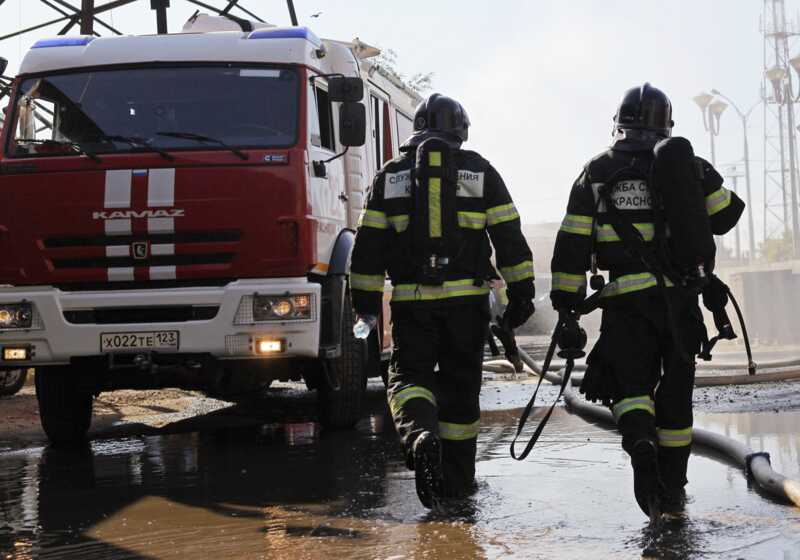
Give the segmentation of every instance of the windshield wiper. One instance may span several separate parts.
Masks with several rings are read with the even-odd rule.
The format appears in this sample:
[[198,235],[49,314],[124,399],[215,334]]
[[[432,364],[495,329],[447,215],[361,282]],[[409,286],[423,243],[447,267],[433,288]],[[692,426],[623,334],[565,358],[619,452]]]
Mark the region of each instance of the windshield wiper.
[[191,140],[203,143],[211,143],[216,144],[230,151],[242,160],[249,160],[249,155],[234,147],[229,145],[223,141],[209,136],[188,132],[181,132],[163,131],[161,132],[156,132],[156,135],[173,138]]
[[[87,150],[79,143],[71,141],[65,141],[46,139],[48,140],[40,139],[24,139],[15,139],[15,143],[44,144],[56,144],[70,147],[79,154],[87,156],[96,163],[101,163],[102,159],[93,152]],[[45,154],[36,154],[39,155],[47,155]]]
[[158,154],[163,158],[169,161],[174,161],[174,157],[166,151],[152,145],[145,138],[117,135],[102,135],[100,139],[113,142],[119,142],[126,143],[133,147],[141,147]]

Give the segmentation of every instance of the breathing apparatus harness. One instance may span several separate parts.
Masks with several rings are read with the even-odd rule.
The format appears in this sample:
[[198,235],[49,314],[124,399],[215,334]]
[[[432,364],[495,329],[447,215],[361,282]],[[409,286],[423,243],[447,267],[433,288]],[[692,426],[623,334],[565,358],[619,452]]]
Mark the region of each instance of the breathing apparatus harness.
[[[729,299],[734,306],[741,327],[748,359],[748,373],[754,376],[756,368],[742,312],[730,289],[714,274],[706,271],[704,263],[698,263],[681,273],[674,266],[667,238],[667,227],[664,214],[662,197],[653,180],[653,164],[643,171],[634,157],[630,165],[613,173],[599,188],[592,231],[591,270],[590,285],[595,292],[584,300],[577,311],[561,311],[545,359],[538,383],[519,420],[516,433],[510,446],[510,455],[517,460],[524,460],[533,449],[570,381],[575,359],[583,357],[587,338],[585,331],[578,324],[579,315],[589,313],[600,307],[600,297],[606,281],[597,269],[597,219],[600,203],[604,203],[610,224],[629,253],[640,261],[646,270],[655,276],[658,290],[663,296],[669,325],[676,351],[687,360],[693,359],[686,354],[681,341],[667,287],[667,280],[677,289],[683,289],[698,293],[711,285],[722,297],[711,310],[718,333],[714,338],[704,340],[698,357],[706,361],[712,360],[711,350],[719,340],[731,340],[737,338],[725,309],[725,304]],[[635,178],[644,179],[653,199],[654,246],[648,246],[642,234],[615,205],[612,194],[618,180]],[[516,454],[516,444],[532,411],[542,381],[549,370],[556,347],[560,349],[558,356],[566,360],[558,395],[542,418],[521,454]]]
[[[600,186],[595,216],[602,200],[610,217],[610,223],[629,253],[640,260],[646,270],[655,276],[658,289],[664,299],[668,322],[675,347],[679,355],[688,360],[693,359],[684,350],[677,325],[671,300],[667,291],[667,279],[676,288],[699,293],[710,287],[721,291],[723,298],[719,305],[710,307],[718,333],[714,338],[704,340],[698,357],[705,361],[713,359],[711,352],[719,340],[732,340],[737,338],[724,306],[729,299],[734,307],[742,330],[748,362],[748,373],[753,376],[757,367],[752,356],[752,349],[741,309],[730,289],[719,277],[707,271],[704,263],[698,263],[682,273],[674,266],[666,234],[667,228],[664,217],[662,193],[655,186],[653,170],[654,162],[645,174],[639,169],[635,158],[630,166],[619,170]],[[632,172],[639,173],[646,182],[653,200],[654,238],[654,247],[649,247],[638,229],[622,214],[613,201],[612,192],[622,175],[629,177]],[[604,286],[604,279],[597,271],[597,234],[593,231],[591,262],[591,287],[597,292],[585,301],[583,308],[587,314],[599,305],[600,292]]]

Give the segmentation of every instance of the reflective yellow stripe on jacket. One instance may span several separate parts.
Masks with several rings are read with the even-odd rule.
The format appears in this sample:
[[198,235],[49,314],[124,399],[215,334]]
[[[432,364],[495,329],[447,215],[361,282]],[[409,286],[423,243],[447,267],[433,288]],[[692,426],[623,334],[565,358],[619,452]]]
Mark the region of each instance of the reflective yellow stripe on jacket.
[[705,197],[707,213],[710,217],[730,206],[732,199],[731,192],[723,187]]
[[[621,241],[621,239],[611,224],[606,224],[598,226],[597,230],[597,242],[612,242]],[[652,241],[655,236],[655,228],[653,223],[634,223],[633,225],[639,232],[644,240],[645,241]]]
[[389,398],[389,405],[391,413],[394,415],[398,414],[405,404],[412,399],[419,398],[426,400],[435,406],[436,404],[436,400],[434,394],[427,388],[420,386],[413,385],[405,388],[393,394]]
[[592,234],[593,220],[591,216],[567,214],[563,220],[559,231],[561,231],[578,235],[590,236]]
[[663,447],[686,447],[691,445],[693,429],[690,427],[683,429],[657,429],[659,445]]
[[509,203],[507,204],[501,205],[490,208],[487,209],[487,221],[489,226],[493,226],[502,223],[519,219],[519,215],[513,203]]
[[362,227],[370,227],[378,229],[388,229],[389,223],[386,214],[381,211],[366,209],[361,214],[358,225]]
[[486,227],[487,219],[486,213],[480,212],[474,212],[460,211],[457,213],[458,223],[461,228],[476,229],[483,229]]
[[489,289],[486,284],[476,288],[472,279],[462,280],[446,281],[442,286],[434,286],[415,284],[398,284],[393,289],[392,302],[418,301],[433,301],[466,296],[473,296],[488,295]]
[[519,281],[534,278],[534,270],[532,261],[525,261],[517,265],[508,267],[500,267],[500,271],[506,283],[518,282]]
[[585,289],[587,283],[585,274],[573,274],[557,272],[552,273],[551,289],[561,291],[572,293],[577,293]]
[[649,395],[644,395],[635,397],[624,399],[614,405],[612,410],[616,422],[618,422],[623,415],[634,410],[642,410],[654,416],[655,416],[655,404]]
[[388,219],[389,222],[395,230],[399,233],[406,231],[409,225],[410,221],[410,216],[407,214],[401,215],[389,216]]
[[381,274],[379,275],[372,275],[360,274],[351,272],[350,277],[350,284],[352,289],[366,291],[383,292],[385,284],[385,276]]
[[[654,287],[658,285],[657,279],[652,273],[643,273],[624,275],[619,277],[605,286],[600,294],[602,298],[613,297],[644,290]],[[665,286],[669,287],[673,287],[672,283],[668,278],[664,278]]]
[[463,441],[477,438],[479,431],[480,421],[475,421],[474,423],[462,424],[443,422],[438,422],[440,439],[452,441]]

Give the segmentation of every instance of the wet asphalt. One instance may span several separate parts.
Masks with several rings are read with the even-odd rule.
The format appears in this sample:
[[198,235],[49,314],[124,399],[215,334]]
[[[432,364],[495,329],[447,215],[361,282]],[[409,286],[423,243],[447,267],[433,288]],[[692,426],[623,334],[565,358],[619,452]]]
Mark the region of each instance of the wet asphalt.
[[[627,457],[619,448],[619,436],[559,409],[532,455],[520,464],[509,457],[508,448],[521,406],[533,386],[526,383],[488,383],[482,393],[483,415],[478,447],[478,490],[474,498],[434,514],[424,509],[415,498],[413,475],[404,468],[379,382],[370,384],[367,410],[354,431],[324,432],[316,424],[313,396],[286,385],[272,390],[266,397],[174,423],[157,435],[97,433],[86,447],[68,452],[47,447],[11,447],[0,442],[0,558],[160,559],[165,558],[419,559],[426,558],[639,558],[647,545],[656,558],[800,559],[800,510],[762,497],[735,468],[708,456],[695,456],[691,462],[688,516],[653,535],[634,501]],[[775,469],[800,478],[800,412],[699,412],[695,424],[745,440],[753,449],[770,451]],[[547,387],[545,401],[555,394]]]

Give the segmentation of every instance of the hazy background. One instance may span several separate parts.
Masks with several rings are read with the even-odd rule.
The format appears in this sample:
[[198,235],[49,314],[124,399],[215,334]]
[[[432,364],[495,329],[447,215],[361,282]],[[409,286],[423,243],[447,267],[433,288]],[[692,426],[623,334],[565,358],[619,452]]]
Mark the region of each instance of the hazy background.
[[[361,38],[364,42],[396,50],[400,72],[434,72],[434,89],[460,99],[468,110],[473,124],[469,146],[492,161],[505,178],[527,223],[561,220],[570,186],[584,162],[608,145],[613,113],[623,90],[649,80],[673,98],[677,134],[690,138],[698,154],[710,158],[709,144],[698,107],[690,99],[700,91],[718,88],[745,110],[759,99],[763,61],[759,24],[762,2],[751,0],[672,0],[668,2],[632,0],[568,0],[506,1],[406,0],[400,3],[370,0],[295,0],[299,20],[321,36],[339,39]],[[59,16],[35,0],[7,0],[0,8],[0,35]],[[719,167],[742,158],[742,126],[731,108],[724,114],[716,153]],[[156,21],[147,1],[116,10],[105,18],[128,33],[154,33]],[[750,126],[756,232],[760,231],[762,176],[762,113],[757,108]],[[14,73],[27,48],[39,37],[57,34],[60,24],[0,43],[0,55],[10,59],[9,75]],[[276,25],[290,23],[284,0],[243,0],[244,5]],[[170,31],[178,31],[196,7],[183,0],[172,0]],[[800,1],[787,0],[787,14],[795,14]]]

